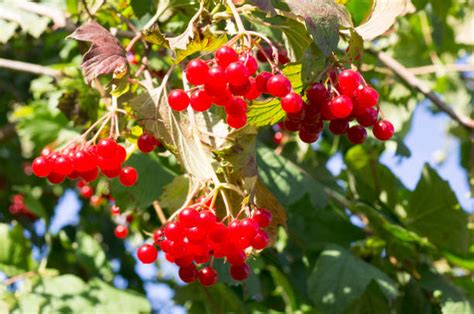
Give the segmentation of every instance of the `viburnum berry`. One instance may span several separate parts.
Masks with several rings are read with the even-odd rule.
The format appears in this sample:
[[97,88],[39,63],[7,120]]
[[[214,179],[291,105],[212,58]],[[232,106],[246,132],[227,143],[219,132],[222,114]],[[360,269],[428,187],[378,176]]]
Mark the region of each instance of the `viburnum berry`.
[[347,132],[347,136],[350,142],[354,144],[360,144],[364,142],[367,136],[367,132],[366,132],[365,128],[359,125],[355,125],[355,126],[350,127]]
[[250,267],[246,264],[241,264],[239,265],[231,265],[230,270],[230,274],[233,279],[238,281],[242,281],[248,278],[250,274]]
[[146,153],[148,153],[154,150],[156,146],[156,140],[154,136],[146,132],[141,135],[140,136],[137,141],[137,145],[141,152]]
[[231,93],[236,96],[242,96],[246,94],[250,89],[251,86],[250,79],[247,79],[244,84],[239,85],[235,86],[237,85],[229,84],[229,86],[228,86]]
[[284,126],[286,130],[296,132],[294,131],[299,131],[301,127],[301,121],[297,120],[286,119],[284,122]]
[[87,199],[91,197],[93,195],[94,191],[94,189],[92,187],[88,185],[83,185],[85,186],[81,187],[80,192],[81,196]]
[[115,216],[120,214],[120,208],[118,207],[119,206],[113,205],[110,210],[112,215],[114,215]]
[[191,265],[184,267],[180,267],[178,274],[179,274],[180,279],[186,283],[190,283],[194,282],[197,278],[198,274],[198,272],[195,265]]
[[349,122],[345,119],[336,119],[329,122],[329,129],[333,134],[337,135],[341,135],[347,132],[347,131],[349,127]]
[[245,263],[246,259],[246,255],[244,251],[242,249],[238,249],[235,245],[235,244],[228,247],[228,251],[226,255],[226,258],[227,262],[233,265],[237,265]]
[[250,238],[254,237],[257,233],[259,229],[259,224],[252,218],[245,218],[240,221],[240,225],[239,227],[241,235],[241,236],[245,237]]
[[306,95],[308,99],[309,102],[316,105],[321,104],[329,100],[330,95],[328,90],[323,84],[319,83],[313,83],[306,91]]
[[269,240],[268,234],[263,230],[259,230],[256,235],[255,235],[251,241],[251,243],[252,247],[258,250],[264,249],[264,248],[268,246]]
[[290,92],[285,96],[281,99],[281,105],[283,110],[287,113],[296,113],[301,112],[301,111],[303,107],[303,101],[300,95],[294,92]]
[[216,243],[220,243],[224,241],[226,238],[227,229],[223,223],[219,222],[220,223],[215,223],[210,229],[208,232],[208,236],[209,240]]
[[226,68],[225,73],[228,83],[237,86],[245,84],[248,80],[249,76],[249,72],[247,68],[242,62],[238,61],[237,62],[233,62],[229,64]]
[[218,275],[215,269],[211,267],[203,267],[198,273],[198,278],[201,285],[206,286],[210,286],[216,283],[218,279]]
[[55,172],[51,172],[47,177],[47,179],[50,183],[54,184],[58,184],[64,181],[65,177],[64,175],[59,174]]
[[359,124],[364,127],[369,127],[374,125],[377,120],[378,112],[374,108],[370,107],[366,107],[358,110],[356,114],[356,119]]
[[304,142],[308,144],[309,144],[313,143],[317,141],[319,137],[319,133],[310,133],[303,129],[300,129],[298,134],[300,139]]
[[247,103],[242,99],[238,97],[234,97],[232,101],[225,106],[225,110],[228,115],[240,116],[246,114],[247,107]]
[[106,177],[111,178],[115,178],[119,176],[121,172],[122,169],[119,165],[118,167],[111,169],[101,169],[101,171]]
[[258,208],[258,209],[254,211],[252,218],[253,216],[253,218],[261,228],[265,228],[269,226],[271,222],[272,218],[272,214],[268,209],[262,208]]
[[361,85],[355,90],[354,95],[355,103],[357,107],[362,108],[369,108],[374,106],[378,104],[379,96],[376,90],[369,86],[365,86]]
[[355,92],[359,85],[361,85],[362,79],[361,75],[358,72],[348,69],[341,71],[338,76],[338,86],[340,90],[344,95],[349,96],[353,96],[354,92]]
[[164,229],[164,233],[167,238],[168,239],[174,241],[182,240],[183,236],[183,230],[179,222],[171,222],[167,224]]
[[46,156],[40,156],[35,158],[32,164],[32,170],[35,175],[39,177],[47,177],[50,173],[52,168],[50,163]]
[[329,104],[329,110],[334,117],[337,118],[344,118],[348,117],[351,113],[353,109],[353,104],[349,96],[341,95],[332,99],[330,103]]
[[137,251],[137,256],[140,261],[145,264],[149,264],[155,262],[157,258],[158,252],[156,248],[152,245],[148,244],[143,244]]
[[250,77],[249,79],[250,85],[250,87],[248,91],[243,95],[246,99],[251,100],[253,100],[259,97],[261,94],[257,86],[256,80],[254,78]]
[[211,211],[207,210],[204,210],[199,213],[198,226],[206,229],[216,223],[216,217]]
[[181,111],[186,109],[190,103],[190,99],[186,92],[184,90],[180,89],[173,89],[168,95],[168,103],[171,108],[176,111]]
[[381,120],[377,122],[376,122],[373,128],[373,133],[376,138],[382,141],[384,141],[388,140],[393,136],[394,132],[394,128],[392,124],[392,123],[387,120]]
[[138,179],[138,174],[135,168],[129,166],[127,167],[122,168],[119,179],[123,186],[134,186]]
[[117,151],[117,143],[112,138],[108,138],[106,139],[101,139],[97,144],[97,152],[100,157],[105,158],[113,158],[115,155]]
[[237,129],[241,128],[246,125],[247,121],[247,117],[246,114],[238,115],[230,115],[228,114],[226,118],[226,121],[229,126],[233,128]]
[[258,74],[255,79],[256,80],[257,88],[261,93],[268,93],[267,87],[267,83],[269,79],[273,76],[271,73],[265,71]]
[[186,67],[186,77],[189,83],[193,84],[194,85],[201,85],[205,83],[208,77],[208,75],[209,67],[206,62],[200,59],[194,59],[189,62]]
[[212,98],[208,95],[206,91],[202,89],[200,89],[193,92],[190,98],[191,107],[196,111],[202,112],[207,110],[211,107],[212,103]]
[[223,46],[216,50],[215,55],[215,59],[218,65],[224,68],[225,68],[232,63],[238,60],[239,58],[235,50],[228,46]]
[[180,223],[183,227],[190,228],[197,226],[199,218],[199,212],[192,208],[186,208],[182,210],[181,210],[179,214],[178,215],[178,219]]
[[227,83],[225,71],[222,67],[218,66],[210,67],[208,74],[208,78],[204,86],[205,91],[212,96],[219,97],[227,88]]
[[54,172],[58,173],[58,174],[66,176],[71,173],[73,169],[71,161],[68,156],[63,155],[59,155],[54,161],[53,168],[54,166]]
[[246,67],[250,76],[256,73],[258,69],[258,65],[256,59],[250,54],[244,54],[239,57],[239,61],[243,63]]
[[273,96],[278,97],[283,97],[290,93],[291,89],[291,83],[285,75],[281,74],[276,74],[278,75],[274,75],[268,79],[266,87],[268,93]]
[[115,236],[120,239],[124,239],[128,234],[128,228],[126,226],[122,225],[118,225],[115,229],[114,232]]
[[273,140],[276,145],[280,145],[282,143],[283,139],[283,133],[279,131],[280,132],[276,132],[273,136]]

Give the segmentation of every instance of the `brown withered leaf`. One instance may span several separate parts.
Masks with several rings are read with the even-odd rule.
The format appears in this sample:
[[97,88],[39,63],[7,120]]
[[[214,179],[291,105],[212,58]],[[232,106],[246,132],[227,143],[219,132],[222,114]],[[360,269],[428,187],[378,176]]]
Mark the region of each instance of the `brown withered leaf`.
[[79,27],[73,33],[67,37],[81,41],[86,41],[91,42],[90,49],[84,54],[81,66],[83,69],[86,80],[89,83],[100,75],[112,73],[117,77],[121,77],[128,72],[128,67],[125,51],[122,47],[119,42],[110,32],[94,21],[91,21],[86,24]]

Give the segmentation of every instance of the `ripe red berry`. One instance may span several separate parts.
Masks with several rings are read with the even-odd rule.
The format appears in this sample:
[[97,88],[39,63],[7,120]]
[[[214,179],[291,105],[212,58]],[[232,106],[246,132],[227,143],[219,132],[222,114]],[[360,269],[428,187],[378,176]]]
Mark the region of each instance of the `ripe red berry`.
[[234,49],[231,49],[233,48],[227,46],[223,46],[216,50],[215,55],[215,59],[218,65],[224,68],[225,68],[230,64],[238,60],[238,56]]
[[185,231],[185,235],[189,240],[191,242],[200,242],[204,240],[205,240],[206,236],[207,236],[206,229],[198,227],[190,227],[192,228],[187,228]]
[[225,110],[228,115],[240,116],[246,114],[247,106],[247,104],[242,98],[238,97],[234,97],[232,101],[225,106]]
[[309,122],[303,121],[302,125],[301,123],[301,129],[299,130],[303,130],[309,133],[315,134],[317,133],[321,133],[323,129],[323,121],[320,120],[316,122]]
[[300,129],[298,134],[300,139],[305,143],[310,144],[315,142],[318,140],[319,136],[320,133],[313,133],[309,132],[304,129]]
[[245,263],[247,257],[245,253],[242,249],[238,249],[235,245],[235,243],[234,243],[227,248],[227,252],[226,257],[227,262],[233,265],[239,265]]
[[198,272],[195,265],[191,265],[184,267],[180,267],[179,271],[178,273],[181,280],[187,283],[191,283],[195,281],[197,279],[198,273]]
[[65,177],[64,175],[59,174],[55,172],[51,172],[47,177],[47,179],[50,183],[54,184],[58,184],[64,181]]
[[204,286],[210,286],[216,283],[218,278],[218,275],[216,271],[211,267],[204,267],[199,271],[198,276],[199,282]]
[[351,113],[353,109],[353,105],[351,100],[350,97],[344,95],[340,95],[332,99],[329,104],[329,110],[332,116],[336,118],[344,118],[348,117]]
[[117,148],[115,156],[114,155],[113,160],[116,165],[120,165],[125,161],[127,153],[125,147],[121,145],[117,145]]
[[175,264],[180,267],[184,267],[189,266],[193,264],[193,257],[190,255],[183,255],[185,256],[175,258]]
[[329,129],[333,134],[337,135],[341,135],[347,132],[347,131],[349,127],[349,122],[345,119],[336,119],[329,122]]
[[253,100],[259,97],[261,94],[257,86],[256,80],[254,78],[250,77],[249,80],[250,83],[250,87],[248,91],[244,95],[245,98],[249,100]]
[[268,80],[272,77],[272,74],[268,72],[262,72],[258,74],[255,79],[256,80],[257,88],[261,93],[268,93],[267,88],[267,84]]
[[328,90],[323,84],[319,83],[313,83],[306,91],[306,96],[307,94],[308,101],[314,105],[320,105],[330,99],[330,95]]
[[158,252],[156,248],[152,245],[148,244],[144,244],[139,248],[137,252],[137,256],[140,261],[145,264],[149,264],[155,262],[157,258]]
[[276,132],[273,137],[273,140],[276,145],[280,145],[282,143],[283,137],[283,133],[281,132]]
[[229,85],[229,89],[232,94],[236,96],[242,96],[246,94],[249,91],[251,86],[250,79],[247,79],[243,84],[235,86],[236,85],[230,84]]
[[194,85],[200,85],[205,83],[208,77],[208,74],[209,68],[206,62],[200,59],[194,59],[189,62],[186,67],[186,77],[189,83],[193,84]]
[[44,156],[40,156],[35,158],[32,164],[32,170],[35,175],[39,177],[47,177],[51,171],[51,165],[48,159]]
[[243,264],[239,265],[232,265],[230,268],[230,272],[231,276],[234,280],[241,281],[242,281],[248,278],[250,274],[250,267],[246,264]]
[[211,211],[207,210],[204,210],[199,213],[198,225],[199,227],[207,229],[216,223],[216,217]]
[[120,213],[120,208],[118,206],[114,205],[113,205],[110,210],[112,215],[119,215]]
[[299,131],[301,127],[301,121],[296,120],[286,119],[284,122],[284,126],[286,130],[294,132]]
[[125,238],[128,234],[128,229],[127,227],[122,225],[119,225],[115,228],[114,232],[115,236],[120,239],[121,239]]
[[212,98],[208,95],[206,91],[202,89],[199,89],[192,93],[191,97],[190,98],[191,107],[196,111],[202,112],[207,110],[211,107],[212,103]]
[[97,166],[93,155],[87,150],[80,150],[74,153],[74,169],[79,172],[84,172],[92,169]]
[[374,106],[378,104],[379,96],[376,90],[369,86],[364,86],[360,85],[355,91],[354,93],[355,105],[360,108],[369,108]]
[[154,150],[155,148],[156,141],[154,136],[148,133],[144,133],[138,138],[137,143],[138,147],[142,153],[148,153]]
[[182,210],[181,210],[179,214],[178,215],[178,219],[181,225],[186,228],[191,228],[197,226],[199,218],[199,212],[192,208],[186,208]]
[[268,234],[263,230],[259,230],[258,232],[251,241],[251,244],[253,248],[259,250],[263,249],[268,246],[269,240]]
[[291,92],[281,99],[281,105],[283,109],[286,113],[300,113],[303,107],[303,101],[300,95],[294,92]]
[[97,152],[100,157],[105,158],[113,158],[115,155],[117,151],[117,144],[114,139],[108,138],[106,139],[101,139],[96,146],[97,146]]
[[239,61],[235,62],[233,62],[229,64],[226,68],[225,73],[228,83],[237,86],[245,84],[248,80],[249,76],[249,73],[247,69],[243,63]]
[[95,181],[98,178],[99,172],[97,167],[94,168],[85,172],[81,172],[80,175],[80,176],[84,181],[89,182]]
[[338,77],[338,85],[340,90],[344,95],[348,96],[352,96],[362,81],[361,75],[358,72],[348,69],[341,71]]
[[254,211],[252,218],[258,223],[258,225],[262,228],[264,228],[269,226],[271,222],[272,218],[272,213],[268,210],[264,208],[260,208]]
[[381,120],[377,122],[376,122],[373,128],[373,133],[376,138],[382,141],[384,141],[388,140],[393,136],[394,132],[394,128],[392,124],[392,123],[387,120]]
[[227,230],[225,225],[223,223],[219,222],[220,223],[216,223],[211,226],[208,233],[208,237],[211,242],[217,243],[221,243],[225,241],[226,239]]
[[290,93],[291,89],[291,83],[285,75],[281,74],[277,74],[268,79],[266,87],[269,94],[276,97],[283,97]]
[[212,97],[213,103],[219,106],[225,107],[228,103],[232,101],[233,97],[232,93],[228,90],[226,89],[224,90],[223,90],[219,96],[214,96]]
[[135,168],[129,166],[127,167],[122,168],[119,179],[123,186],[134,186],[138,179],[138,174]]
[[111,178],[115,178],[119,176],[122,170],[120,166],[117,167],[112,169],[101,169],[101,171],[106,177]]
[[227,115],[226,120],[227,124],[231,127],[237,129],[241,128],[246,125],[247,121],[247,117],[246,114],[242,114],[244,115]]
[[258,65],[256,59],[250,54],[244,54],[239,57],[239,61],[241,61],[246,67],[250,76],[256,73],[258,69]]
[[62,155],[58,155],[58,156],[54,161],[53,167],[55,172],[61,175],[67,176],[69,174],[73,171],[72,163],[68,156]]
[[185,110],[188,106],[190,102],[190,98],[189,97],[185,91],[181,89],[173,89],[168,95],[168,103],[171,108],[176,111],[180,111]]
[[250,239],[254,237],[257,233],[259,229],[259,224],[252,218],[245,218],[240,221],[240,227],[239,225],[240,232],[242,237],[245,237]]
[[378,112],[372,107],[368,107],[361,109],[357,110],[356,115],[356,119],[359,124],[364,127],[366,127],[373,126],[377,120]]
[[355,126],[350,127],[347,132],[347,136],[350,142],[354,144],[360,144],[364,142],[367,136],[367,132],[366,132],[365,128],[359,125],[355,125]]
[[227,83],[225,74],[225,70],[221,67],[219,66],[215,66],[210,68],[208,74],[208,78],[205,84],[205,90],[209,95],[219,97],[222,93],[223,91],[227,89]]
[[81,196],[87,199],[91,197],[93,195],[94,191],[92,187],[88,185],[83,185],[85,186],[81,187],[80,192]]
[[179,222],[170,222],[165,226],[164,231],[166,238],[172,241],[178,241],[182,240],[183,236],[183,229],[180,224]]

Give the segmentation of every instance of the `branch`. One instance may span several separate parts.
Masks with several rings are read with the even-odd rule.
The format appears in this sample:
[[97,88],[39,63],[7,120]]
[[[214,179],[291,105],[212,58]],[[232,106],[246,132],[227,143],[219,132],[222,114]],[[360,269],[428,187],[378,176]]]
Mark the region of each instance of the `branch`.
[[431,65],[423,66],[418,67],[408,68],[409,71],[414,74],[417,75],[429,74],[439,72],[443,73],[444,72],[474,72],[474,65],[470,64],[454,64],[440,65],[435,64]]
[[56,78],[62,76],[62,72],[51,68],[35,64],[12,60],[0,58],[0,68],[4,68],[13,70],[18,71],[43,75],[51,76]]
[[421,81],[408,69],[390,56],[384,52],[369,48],[368,51],[379,59],[385,66],[391,70],[398,76],[408,85],[424,95],[427,98],[432,101],[434,105],[438,107],[442,111],[449,115],[451,118],[459,123],[469,131],[474,130],[474,121],[466,117],[458,115],[453,109],[436,95],[425,83]]

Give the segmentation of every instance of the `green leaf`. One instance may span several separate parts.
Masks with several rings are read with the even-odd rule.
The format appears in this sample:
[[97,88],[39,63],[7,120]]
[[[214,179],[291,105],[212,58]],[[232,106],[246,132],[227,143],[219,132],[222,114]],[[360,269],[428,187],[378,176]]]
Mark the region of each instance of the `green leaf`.
[[344,57],[344,62],[350,64],[360,65],[363,55],[364,50],[363,49],[363,45],[364,43],[362,38],[352,27],[350,30],[350,36],[348,48],[346,53]]
[[376,281],[379,285],[386,297],[393,299],[398,293],[395,282],[379,269],[355,257],[349,252],[335,245],[330,245],[323,251],[318,259],[308,280],[309,296],[319,310],[323,313],[343,313],[348,310],[350,305],[356,300],[362,296],[372,280]]
[[131,0],[130,3],[135,14],[138,18],[140,18],[154,9],[153,1],[151,0]]
[[288,279],[279,269],[274,266],[269,266],[269,270],[277,288],[282,295],[282,297],[285,301],[287,308],[287,314],[297,310],[297,302],[294,290],[291,284]]
[[372,280],[368,286],[363,294],[350,305],[347,314],[367,314],[371,313],[384,314],[390,314],[391,312],[389,305],[385,296],[376,281]]
[[174,175],[174,173],[162,165],[158,157],[152,154],[147,155],[141,154],[134,154],[126,161],[126,165],[135,167],[139,175],[137,183],[131,187],[125,187],[116,179],[113,180],[111,186],[111,190],[117,203],[122,209],[145,208],[151,205],[153,201],[159,198],[165,185],[170,182]]
[[34,196],[30,193],[25,193],[24,196],[24,203],[30,212],[31,212],[40,217],[41,217],[50,218],[48,217],[47,217],[45,209],[39,199]]
[[316,45],[312,44],[305,50],[301,61],[302,63],[302,69],[301,76],[304,86],[308,86],[310,84],[321,80],[322,72],[326,68],[327,64],[327,58],[323,57],[320,49]]
[[350,0],[345,4],[347,8],[351,15],[352,21],[354,22],[355,26],[359,25],[369,17],[372,10],[374,0]]
[[11,227],[6,224],[0,224],[0,272],[4,273],[8,276],[14,276],[34,269],[36,264],[33,259],[31,253],[31,242],[23,236],[23,230],[19,224],[15,224]]
[[[248,120],[248,124],[258,127],[262,126],[275,124],[284,118],[286,115],[281,106],[278,98],[268,99],[269,100],[251,102],[247,114]],[[301,92],[303,85],[301,79],[301,64],[288,64],[282,71],[290,81],[295,92]]]
[[186,57],[191,55],[197,52],[205,53],[212,52],[216,50],[227,42],[227,36],[223,35],[219,36],[214,35],[207,27],[204,31],[199,34],[196,34],[191,41],[187,44],[185,49],[175,49],[175,63],[177,64],[184,60]]
[[112,268],[110,264],[104,251],[97,240],[96,240],[87,234],[81,231],[79,231],[76,236],[77,247],[75,251],[78,263],[87,270],[88,273],[96,275],[98,274],[102,275],[104,279],[110,281],[113,279],[113,275]]
[[261,178],[281,203],[287,206],[294,204],[304,196],[308,194],[314,206],[323,207],[327,205],[327,196],[324,190],[324,186],[318,181],[305,171],[289,160],[275,153],[274,150],[264,147],[257,148],[257,157],[259,168],[259,174]]
[[457,199],[449,184],[438,175],[436,171],[427,164],[422,171],[422,175],[410,200],[406,210],[407,216],[405,223],[407,227],[428,238],[434,244],[442,249],[448,250],[461,255],[467,253],[468,247],[471,240],[467,226],[468,222],[468,215],[463,212]]
[[158,25],[154,24],[153,26],[147,29],[142,31],[142,36],[144,40],[153,44],[160,46],[164,46],[168,48],[169,48],[169,44],[168,39],[167,40],[160,30]]
[[189,183],[189,178],[183,174],[178,176],[174,177],[172,181],[168,184],[164,186],[162,195],[160,197],[160,205],[163,207],[168,208],[170,212],[174,212],[174,210],[179,208],[183,204],[186,199],[188,193]]

